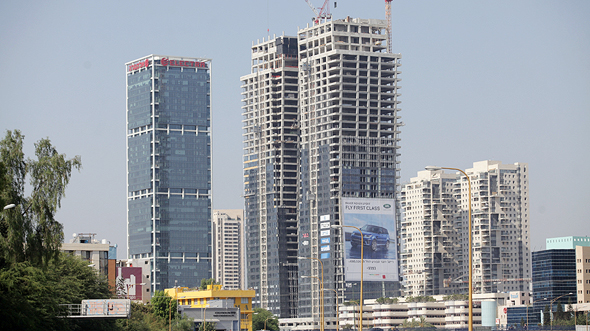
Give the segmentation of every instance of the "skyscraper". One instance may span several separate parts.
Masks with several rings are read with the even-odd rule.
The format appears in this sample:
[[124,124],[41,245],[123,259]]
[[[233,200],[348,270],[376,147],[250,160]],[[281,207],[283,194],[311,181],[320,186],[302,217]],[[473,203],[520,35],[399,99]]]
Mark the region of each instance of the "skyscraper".
[[[465,170],[471,180],[471,197],[469,197],[467,179],[461,174],[449,174],[439,170],[422,171],[403,188],[401,198],[404,215],[402,226],[402,239],[404,248],[401,254],[406,294],[417,295],[449,294],[466,290],[469,268],[473,267],[473,288],[475,293],[490,293],[514,291],[526,291],[531,280],[531,267],[528,186],[528,167],[525,163],[503,164],[498,161],[482,161],[473,163],[473,168]],[[468,265],[469,202],[472,208],[472,230],[473,266]]]
[[[325,290],[323,303],[317,278],[323,278],[323,288],[337,290],[339,298],[359,299],[361,275],[352,276],[352,270],[360,270],[360,266],[354,267],[349,262],[357,262],[360,255],[359,248],[352,245],[350,228],[329,228],[333,225],[351,225],[359,227],[376,224],[367,222],[354,223],[351,219],[363,214],[346,215],[347,207],[365,203],[377,208],[389,205],[389,218],[373,231],[363,231],[366,261],[395,262],[395,266],[388,264],[387,276],[373,269],[377,264],[365,263],[363,299],[397,295],[397,216],[395,205],[398,189],[400,116],[398,84],[400,80],[401,54],[387,53],[387,20],[347,18],[307,27],[298,31],[299,56],[300,156],[299,211],[299,256],[322,260],[300,260],[299,274],[308,278],[301,278],[298,309],[300,316],[319,316],[321,306],[327,321],[335,314],[335,292]],[[377,247],[366,246],[373,235],[377,238]],[[374,231],[389,232],[377,236]]]
[[[300,30],[297,37],[277,37],[253,44],[251,72],[242,78],[245,198],[245,216],[248,240],[248,284],[257,291],[255,303],[283,317],[319,317],[321,305],[327,317],[335,316],[335,291],[324,291],[325,301],[321,302],[320,284],[323,277],[324,289],[334,289],[342,300],[346,293],[349,299],[359,294],[359,281],[347,283],[344,264],[345,242],[350,240],[343,229],[331,229],[331,225],[342,225],[341,199],[384,199],[390,214],[387,223],[390,239],[379,242],[382,253],[397,261],[396,209],[395,204],[399,166],[399,153],[398,79],[401,55],[386,52],[387,22],[383,20],[347,19],[327,21]],[[395,294],[397,278],[365,282],[365,299]]]
[[247,239],[248,287],[257,290],[253,304],[263,307],[284,318],[297,316],[297,237],[298,143],[298,109],[297,105],[298,85],[297,38],[283,36],[254,44],[251,49],[251,74],[241,77],[242,82],[244,157],[245,220]]
[[195,286],[203,278],[211,278],[211,194],[210,79],[211,61],[207,59],[149,55],[126,64],[127,94],[127,143],[128,257],[150,265],[151,272],[150,279],[152,292],[175,286]]

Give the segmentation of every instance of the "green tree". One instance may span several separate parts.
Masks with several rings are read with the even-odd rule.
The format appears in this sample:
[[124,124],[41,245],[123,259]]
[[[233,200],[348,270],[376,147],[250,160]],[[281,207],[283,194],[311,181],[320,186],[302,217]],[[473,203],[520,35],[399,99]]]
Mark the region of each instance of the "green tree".
[[[36,159],[25,158],[22,150],[24,137],[19,131],[7,131],[5,138],[0,143],[0,163],[2,163],[2,190],[0,196],[3,203],[15,204],[15,208],[4,210],[0,234],[0,269],[8,264],[27,261],[34,266],[45,266],[58,255],[63,239],[63,226],[55,220],[54,216],[61,204],[61,200],[65,195],[65,190],[69,182],[73,168],[81,169],[81,160],[79,156],[69,159],[63,154],[59,154],[48,139],[42,139],[35,144],[35,151]],[[25,184],[28,178],[32,193],[30,197],[25,197]]]
[[545,305],[543,313],[543,325],[545,326],[550,325],[551,317],[551,312],[549,308],[549,305]]
[[556,311],[554,314],[554,320],[562,320],[566,317],[565,316],[562,304],[559,302],[558,301]]
[[407,328],[433,328],[434,326],[430,323],[427,322],[425,317],[421,315],[419,319],[412,318],[410,321],[410,319],[406,320],[402,323],[402,327]]
[[198,328],[199,331],[215,331],[216,329],[216,323],[204,321],[203,323],[202,321]]
[[155,291],[153,296],[151,300],[151,304],[153,308],[153,314],[157,317],[165,320],[167,326],[169,318],[175,318],[177,311],[177,301],[171,297],[167,295],[164,291]]
[[272,330],[279,331],[278,320],[270,311],[262,308],[255,308],[252,318],[252,327],[253,331],[265,329],[265,320],[266,322],[266,330]]
[[205,290],[207,289],[207,285],[219,285],[219,284],[214,278],[210,278],[208,279],[202,279],[201,282],[200,288],[201,290]]
[[113,330],[115,326],[115,321],[90,321],[59,318],[65,314],[62,304],[80,304],[83,299],[107,299],[110,295],[107,279],[97,273],[84,262],[77,257],[65,253],[61,253],[43,268],[39,266],[34,266],[28,261],[11,264],[10,268],[0,269],[0,325],[7,330],[79,330],[83,329],[102,330]]

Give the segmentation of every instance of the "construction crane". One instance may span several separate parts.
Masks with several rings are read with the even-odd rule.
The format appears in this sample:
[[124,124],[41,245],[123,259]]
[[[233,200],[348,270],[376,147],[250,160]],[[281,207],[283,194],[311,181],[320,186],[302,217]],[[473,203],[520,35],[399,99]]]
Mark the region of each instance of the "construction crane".
[[387,35],[388,33],[387,48],[389,53],[392,53],[392,24],[391,19],[392,21],[391,14],[391,4],[392,0],[385,0],[385,8],[387,24]]
[[324,4],[323,5],[319,10],[313,6],[309,0],[305,0],[306,2],[312,10],[314,12],[315,16],[315,17],[311,19],[314,21],[314,24],[319,24],[321,20],[325,20],[333,18],[332,17],[330,13],[329,4],[329,0],[325,0]]

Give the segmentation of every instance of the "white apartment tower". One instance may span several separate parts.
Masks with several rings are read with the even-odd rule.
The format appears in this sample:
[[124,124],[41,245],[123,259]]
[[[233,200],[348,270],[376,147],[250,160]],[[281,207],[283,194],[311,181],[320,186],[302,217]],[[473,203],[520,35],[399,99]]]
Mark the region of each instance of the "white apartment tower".
[[214,210],[212,220],[213,242],[213,278],[222,285],[226,289],[246,289],[246,272],[243,217],[243,209],[235,210]]
[[[343,263],[345,233],[340,229],[330,229],[330,238],[323,237],[326,230],[322,227],[326,219],[333,225],[342,225],[341,198],[396,198],[399,166],[399,94],[401,54],[387,53],[387,20],[348,18],[306,27],[298,31],[299,57],[299,78],[300,170],[298,223],[299,229],[299,256],[313,258],[301,260],[298,269],[300,277],[298,309],[300,316],[319,316],[321,305],[327,322],[336,313],[334,309],[336,296],[333,291],[324,291],[324,302],[320,300],[319,279],[324,278],[324,288],[336,289],[340,298],[354,299],[359,292],[358,282],[347,283]],[[363,292],[365,299],[396,295],[397,282],[364,282]],[[326,246],[317,244],[329,240],[329,252]]]
[[[419,172],[417,177],[404,186],[401,197],[405,217],[402,226],[403,245],[402,260],[406,293],[410,295],[428,295],[452,293],[465,290],[468,277],[468,238],[469,202],[472,210],[473,286],[475,293],[490,293],[527,290],[531,275],[528,181],[528,165],[523,163],[503,164],[498,161],[474,162],[473,168],[465,170],[471,182],[471,197],[469,197],[467,179],[460,173],[450,175],[441,170]],[[435,263],[441,263],[442,270],[438,270]]]
[[458,203],[454,196],[458,184],[456,175],[443,173],[442,171],[432,171],[426,170],[418,172],[418,176],[411,179],[409,183],[402,186],[400,198],[401,206],[405,211],[401,226],[401,239],[404,243],[404,248],[401,254],[401,264],[404,271],[405,294],[409,296],[429,296],[443,294],[462,293],[467,287],[462,283],[460,267],[462,260],[462,252],[460,242],[460,223],[457,219]]

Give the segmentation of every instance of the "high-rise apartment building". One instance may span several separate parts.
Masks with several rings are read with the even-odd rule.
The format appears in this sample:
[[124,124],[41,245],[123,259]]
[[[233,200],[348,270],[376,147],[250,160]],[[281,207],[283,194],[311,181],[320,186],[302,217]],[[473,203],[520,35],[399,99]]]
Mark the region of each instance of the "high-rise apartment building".
[[462,278],[460,267],[463,261],[460,243],[460,223],[457,218],[458,208],[458,202],[454,195],[458,188],[458,175],[426,170],[418,172],[418,177],[411,178],[410,182],[402,186],[400,198],[401,206],[405,212],[401,225],[401,239],[404,244],[404,249],[401,254],[401,265],[404,272],[405,294],[409,296],[428,296],[442,294],[462,293],[467,287]]
[[207,59],[154,55],[149,55],[126,64],[127,100],[127,142],[128,258],[142,260],[150,265],[151,273],[149,279],[152,291],[179,286],[195,286],[204,278],[211,278],[211,188],[210,79],[211,61]]
[[404,249],[402,255],[405,285],[408,294],[425,295],[452,293],[465,288],[470,266],[468,262],[469,202],[472,210],[473,286],[475,293],[490,293],[514,291],[526,291],[531,280],[530,233],[529,221],[528,176],[527,164],[517,163],[510,165],[495,161],[474,162],[473,168],[465,170],[471,182],[471,198],[468,193],[468,180],[461,174],[448,175],[441,170],[423,171],[404,187],[401,198],[405,216],[402,226]]
[[[380,224],[389,229],[389,249],[377,249],[382,258],[387,254],[397,262],[395,200],[397,196],[399,161],[399,90],[401,54],[387,53],[387,20],[347,18],[307,27],[298,31],[299,57],[300,152],[299,215],[299,255],[321,260],[300,260],[299,274],[308,278],[300,278],[299,305],[299,316],[318,316],[323,305],[323,316],[335,316],[336,293],[325,291],[322,303],[317,278],[323,278],[323,288],[337,290],[339,298],[358,299],[360,283],[351,281],[350,268],[343,263],[355,249],[347,246],[350,239],[345,233],[345,229],[326,228],[326,226],[352,224],[344,219],[344,199],[388,199],[393,207],[388,224]],[[369,281],[371,272],[367,272],[363,287],[363,299],[394,296],[398,279],[382,279],[385,281]],[[368,237],[363,244],[368,245]]]
[[283,36],[261,41],[251,47],[251,74],[241,77],[242,87],[243,114],[245,214],[248,287],[256,290],[256,296],[253,301],[255,305],[267,309],[284,318],[297,316],[297,218],[298,162],[299,135],[298,126],[298,81],[297,38]]
[[213,210],[212,224],[213,244],[213,278],[226,289],[246,289],[246,273],[245,254],[244,237],[243,210]]
[[[258,292],[254,303],[284,317],[319,317],[321,305],[326,316],[335,316],[335,291],[324,291],[325,301],[321,302],[320,284],[323,277],[324,289],[335,289],[340,297],[358,298],[359,281],[346,283],[344,260],[344,242],[349,240],[341,229],[332,229],[331,225],[342,225],[341,198],[372,199],[395,199],[399,167],[398,77],[401,55],[386,52],[387,22],[383,20],[347,19],[327,21],[299,30],[297,37],[280,37],[256,43],[252,48],[252,65],[250,74],[241,78],[242,86],[244,141],[245,215],[247,236],[248,284]],[[398,283],[393,278],[384,281],[364,282],[364,298],[393,296]],[[389,224],[391,239],[379,244],[385,247],[396,246],[395,203],[385,203],[392,210]],[[390,256],[397,255],[397,249],[390,249]]]

